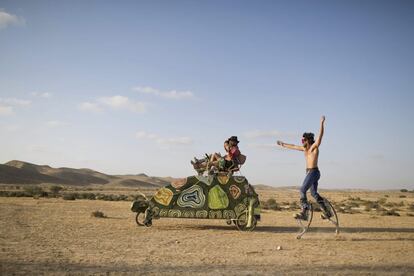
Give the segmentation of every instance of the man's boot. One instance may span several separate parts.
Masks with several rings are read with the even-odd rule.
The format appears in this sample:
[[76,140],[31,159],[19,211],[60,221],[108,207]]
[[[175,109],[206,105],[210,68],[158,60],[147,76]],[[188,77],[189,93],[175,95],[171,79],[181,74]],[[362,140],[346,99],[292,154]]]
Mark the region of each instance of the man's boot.
[[306,199],[301,199],[301,212],[296,214],[295,214],[294,218],[306,221],[308,220],[308,217],[309,205]]
[[325,201],[322,199],[320,199],[317,201],[319,205],[320,206],[323,213],[324,214],[321,214],[322,219],[328,219],[333,216],[332,215],[330,211],[326,205]]

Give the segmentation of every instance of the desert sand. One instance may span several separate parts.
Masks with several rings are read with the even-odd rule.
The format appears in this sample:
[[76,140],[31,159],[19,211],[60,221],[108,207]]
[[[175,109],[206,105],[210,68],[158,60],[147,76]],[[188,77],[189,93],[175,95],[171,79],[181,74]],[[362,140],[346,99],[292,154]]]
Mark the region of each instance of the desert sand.
[[[295,211],[277,211],[263,210],[261,220],[253,232],[240,232],[232,225],[228,226],[224,220],[162,219],[154,220],[152,228],[138,227],[135,222],[135,213],[130,212],[130,202],[117,202],[85,200],[66,201],[60,198],[0,198],[0,274],[96,274],[191,275],[195,274],[220,275],[324,274],[329,275],[367,274],[376,275],[414,275],[414,218],[406,215],[396,216],[378,216],[367,213],[355,214],[340,214],[341,232],[337,237],[331,225],[315,216],[311,229],[300,241],[295,238],[299,229],[292,217]],[[278,201],[294,196],[293,191],[272,191],[279,196]],[[91,212],[101,210],[108,218],[91,217]],[[331,197],[348,194],[329,192]],[[261,194],[269,194],[269,191],[262,191]]]

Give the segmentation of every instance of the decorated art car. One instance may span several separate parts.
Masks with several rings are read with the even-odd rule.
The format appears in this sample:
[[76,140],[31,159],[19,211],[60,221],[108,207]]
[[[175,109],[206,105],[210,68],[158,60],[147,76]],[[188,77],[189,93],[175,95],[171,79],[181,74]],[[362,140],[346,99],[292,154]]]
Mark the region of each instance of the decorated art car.
[[139,226],[152,226],[152,220],[164,217],[173,218],[212,219],[221,219],[226,220],[229,225],[234,223],[239,230],[245,230],[250,231],[254,229],[260,217],[260,204],[258,196],[254,189],[243,176],[231,176],[227,175],[192,176],[174,181],[170,184],[158,190],[152,198],[148,200],[144,198],[137,200],[132,203],[131,210],[136,213],[136,221]]

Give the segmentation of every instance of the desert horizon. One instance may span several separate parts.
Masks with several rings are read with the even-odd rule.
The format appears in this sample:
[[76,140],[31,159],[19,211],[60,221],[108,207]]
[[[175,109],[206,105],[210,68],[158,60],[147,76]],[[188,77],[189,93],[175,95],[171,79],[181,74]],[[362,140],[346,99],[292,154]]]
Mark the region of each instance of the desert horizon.
[[[153,187],[156,188],[165,185],[175,179],[188,177],[186,176],[177,177],[165,176],[151,176],[141,171],[134,174],[116,174],[112,175],[94,170],[93,168],[78,168],[62,167],[54,168],[47,164],[41,164],[41,165],[19,160],[11,160],[0,165],[0,185],[17,184],[27,185],[40,184],[46,184],[50,185],[57,184],[70,185],[68,186],[97,185],[102,184],[102,185],[126,187],[147,188]],[[322,185],[318,188],[323,191],[333,191],[337,190],[344,191],[389,191],[410,190],[403,187],[396,187],[392,189],[388,188],[325,188]],[[298,190],[301,185],[286,185],[263,183],[250,183],[259,189],[291,189]],[[33,175],[34,171],[37,174]]]

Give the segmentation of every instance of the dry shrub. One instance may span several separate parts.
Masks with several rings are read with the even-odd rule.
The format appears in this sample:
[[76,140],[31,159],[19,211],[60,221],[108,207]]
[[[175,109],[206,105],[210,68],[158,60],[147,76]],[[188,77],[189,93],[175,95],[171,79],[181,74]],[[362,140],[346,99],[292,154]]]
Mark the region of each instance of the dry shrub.
[[62,186],[54,185],[50,187],[50,191],[54,194],[56,195],[60,193],[61,190],[63,190],[63,187]]
[[99,211],[95,211],[91,213],[92,218],[93,217],[100,218],[106,218],[105,214],[103,212]]
[[78,194],[76,193],[67,193],[63,195],[63,199],[66,200],[76,200]]
[[44,191],[41,187],[33,185],[29,185],[24,187],[24,191],[28,196],[39,197],[48,197],[48,193]]
[[298,203],[299,202],[294,201],[290,203],[289,206],[289,210],[300,210],[301,208]]
[[267,209],[279,211],[281,210],[281,208],[278,203],[277,203],[275,199],[271,198],[266,201],[262,203],[262,207],[263,209]]
[[385,204],[387,200],[386,198],[380,198],[378,201],[379,204]]
[[381,213],[382,216],[399,216],[401,215],[397,212],[396,211],[395,209],[390,209],[392,210],[386,210]]

